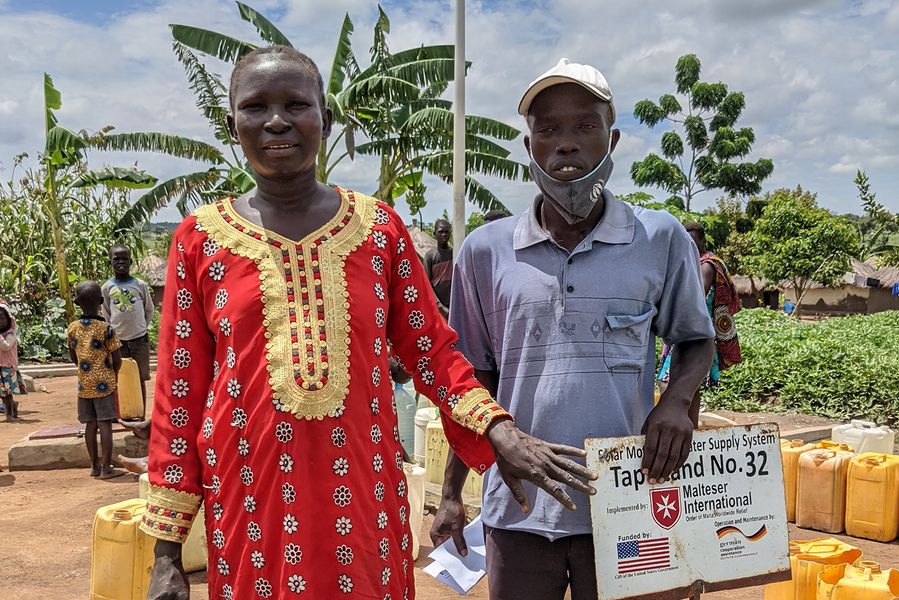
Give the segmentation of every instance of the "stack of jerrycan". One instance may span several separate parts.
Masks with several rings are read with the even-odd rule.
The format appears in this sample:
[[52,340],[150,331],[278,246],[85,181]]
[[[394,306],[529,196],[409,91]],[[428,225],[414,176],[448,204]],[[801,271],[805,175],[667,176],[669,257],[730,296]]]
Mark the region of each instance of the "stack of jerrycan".
[[852,563],[862,557],[862,550],[833,538],[822,538],[805,541],[790,542],[790,561],[792,577],[790,581],[769,584],[764,587],[764,600],[815,600],[818,575],[831,567]]
[[844,564],[831,567],[822,572],[818,577],[817,588],[817,600],[893,600],[899,596],[899,571],[894,569],[882,570],[878,562],[860,560],[853,565]]
[[834,442],[846,443],[855,449],[857,453],[875,452],[885,454],[892,454],[894,449],[895,433],[887,426],[876,426],[874,422],[859,420],[852,420],[847,424],[837,425],[832,428],[832,438]]
[[155,539],[143,533],[138,527],[146,506],[145,500],[132,499],[100,508],[96,513],[93,524],[93,540],[89,600],[144,600],[147,596],[150,575],[154,561]]
[[850,463],[848,477],[846,512],[846,532],[850,535],[885,542],[889,542],[896,538],[899,531],[899,456],[874,452],[857,455]]
[[819,444],[820,448],[802,453],[799,458],[796,509],[796,526],[833,533],[840,533],[844,528],[847,480],[849,464],[854,454],[849,446],[826,441]]
[[800,454],[816,448],[815,443],[807,443],[800,439],[795,439],[791,440],[781,439],[782,466],[783,471],[787,518],[788,522],[795,522],[796,508],[796,500],[798,473],[798,465]]

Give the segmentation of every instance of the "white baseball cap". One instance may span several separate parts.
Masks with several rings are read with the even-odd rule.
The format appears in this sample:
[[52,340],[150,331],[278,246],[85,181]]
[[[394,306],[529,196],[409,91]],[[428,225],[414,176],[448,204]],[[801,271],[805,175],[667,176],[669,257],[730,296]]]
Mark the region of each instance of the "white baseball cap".
[[539,93],[552,86],[563,83],[575,83],[580,85],[600,99],[610,104],[613,123],[615,119],[615,109],[610,88],[603,74],[592,66],[573,63],[566,58],[562,58],[558,64],[540,76],[530,84],[519,104],[518,111],[522,116],[527,116],[530,105],[534,99]]

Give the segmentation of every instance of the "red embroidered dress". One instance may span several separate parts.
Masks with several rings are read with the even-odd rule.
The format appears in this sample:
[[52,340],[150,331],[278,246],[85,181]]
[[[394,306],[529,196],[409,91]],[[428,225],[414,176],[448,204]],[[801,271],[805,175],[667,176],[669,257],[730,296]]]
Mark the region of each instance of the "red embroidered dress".
[[365,196],[340,189],[343,204],[334,218],[298,244],[261,228],[238,215],[227,199],[199,209],[175,231],[166,284],[149,461],[151,487],[142,529],[157,538],[183,542],[202,499],[205,503],[209,558],[208,579],[211,599],[288,598],[298,594],[314,598],[354,597],[397,600],[414,597],[407,491],[387,360],[388,339],[423,393],[436,400],[445,418],[447,435],[462,459],[482,473],[494,456],[482,433],[494,417],[507,415],[474,380],[472,368],[454,348],[456,336],[438,313],[431,288],[401,219],[387,206]]

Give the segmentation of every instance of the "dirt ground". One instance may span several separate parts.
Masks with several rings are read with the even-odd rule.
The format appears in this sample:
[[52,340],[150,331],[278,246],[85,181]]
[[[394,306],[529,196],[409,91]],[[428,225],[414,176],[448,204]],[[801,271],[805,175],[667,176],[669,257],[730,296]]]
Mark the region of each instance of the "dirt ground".
[[[89,593],[91,528],[92,518],[98,507],[137,496],[138,486],[137,477],[130,475],[107,481],[100,481],[90,478],[86,468],[52,471],[8,472],[6,458],[8,449],[14,443],[44,427],[75,423],[74,376],[37,380],[47,391],[30,394],[22,399],[20,413],[23,418],[19,423],[0,422],[0,463],[4,469],[0,476],[0,591],[2,600],[85,600]],[[422,535],[422,546],[416,570],[417,599],[432,600],[456,597],[456,593],[438,583],[422,572],[431,549],[426,532],[432,520],[426,515]],[[828,423],[818,417],[799,415],[745,415],[730,413],[719,413],[740,423],[779,422],[782,431]],[[887,566],[899,567],[899,545],[878,543],[852,538],[844,538],[863,549],[866,559],[876,560]],[[709,600],[754,600],[762,598],[762,588],[747,588],[704,595]],[[204,572],[191,575],[193,600],[208,600]],[[487,582],[483,580],[466,596],[474,600],[487,600]],[[816,532],[791,528],[791,538],[809,539],[823,535]]]

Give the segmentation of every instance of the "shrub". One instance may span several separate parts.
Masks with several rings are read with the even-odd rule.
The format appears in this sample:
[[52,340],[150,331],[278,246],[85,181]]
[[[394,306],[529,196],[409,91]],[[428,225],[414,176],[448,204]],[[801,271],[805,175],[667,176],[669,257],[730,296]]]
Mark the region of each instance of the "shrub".
[[804,323],[788,317],[782,313],[763,308],[742,311],[735,316],[743,355],[742,363],[722,373],[721,386],[704,392],[704,400],[710,408],[722,408],[740,411],[791,411],[838,419],[861,418],[887,424],[899,424],[899,311],[827,319],[816,323]]

